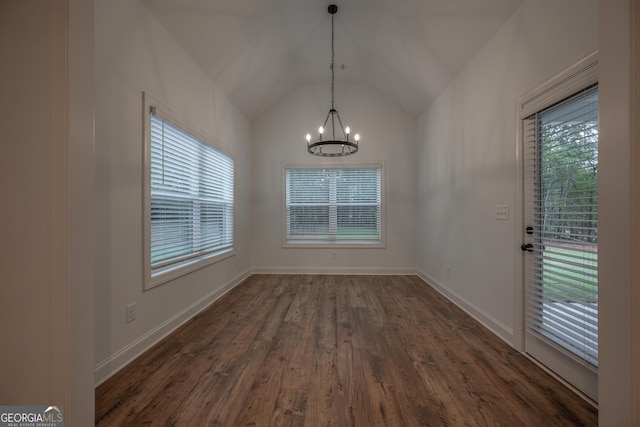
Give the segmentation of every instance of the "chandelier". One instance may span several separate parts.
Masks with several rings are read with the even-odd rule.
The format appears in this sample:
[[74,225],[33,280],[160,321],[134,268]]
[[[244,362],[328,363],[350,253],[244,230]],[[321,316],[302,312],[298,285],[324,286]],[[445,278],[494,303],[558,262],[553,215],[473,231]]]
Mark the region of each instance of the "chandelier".
[[[350,134],[351,130],[348,126],[345,128],[334,105],[334,89],[335,83],[334,60],[335,56],[334,51],[334,16],[338,10],[337,6],[332,4],[328,7],[328,11],[331,16],[331,107],[322,126],[318,130],[318,139],[314,142],[311,141],[311,134],[306,134],[307,145],[307,149],[310,154],[327,157],[347,156],[358,152],[358,143],[360,138],[358,134],[354,135],[353,140],[350,140]],[[324,133],[328,133],[323,140]]]

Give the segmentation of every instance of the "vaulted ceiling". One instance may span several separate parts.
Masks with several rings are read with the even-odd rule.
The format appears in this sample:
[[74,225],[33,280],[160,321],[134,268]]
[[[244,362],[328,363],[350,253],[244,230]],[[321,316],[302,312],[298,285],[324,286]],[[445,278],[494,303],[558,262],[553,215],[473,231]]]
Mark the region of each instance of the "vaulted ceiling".
[[140,0],[239,109],[250,119],[254,119],[300,84],[326,84],[329,92],[330,78],[331,15],[327,11],[328,4],[334,3],[339,7],[335,19],[335,44],[336,84],[356,82],[369,85],[384,94],[411,114],[419,115],[499,29],[524,0],[211,0]]

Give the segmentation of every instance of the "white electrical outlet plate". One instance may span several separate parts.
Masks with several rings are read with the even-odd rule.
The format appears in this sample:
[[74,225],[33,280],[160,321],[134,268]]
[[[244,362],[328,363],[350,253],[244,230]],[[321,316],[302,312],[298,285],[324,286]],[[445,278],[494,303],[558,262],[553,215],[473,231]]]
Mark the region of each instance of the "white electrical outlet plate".
[[126,306],[126,322],[128,323],[134,321],[136,318],[136,303],[132,303]]
[[509,218],[509,205],[496,205],[496,220],[508,220]]

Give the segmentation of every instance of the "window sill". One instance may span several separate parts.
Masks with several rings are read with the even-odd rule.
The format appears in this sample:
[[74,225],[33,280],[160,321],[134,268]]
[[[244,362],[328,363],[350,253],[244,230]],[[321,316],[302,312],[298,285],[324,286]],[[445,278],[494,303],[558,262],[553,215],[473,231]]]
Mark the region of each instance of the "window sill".
[[285,241],[281,247],[286,248],[327,249],[341,248],[360,249],[381,249],[386,247],[385,242],[376,242],[356,241],[358,240],[341,242],[329,241],[305,240],[298,240],[294,241]]
[[149,274],[145,277],[144,290],[149,290],[156,287],[190,273],[208,266],[222,261],[235,255],[235,248],[230,248],[210,254],[174,265],[163,268]]

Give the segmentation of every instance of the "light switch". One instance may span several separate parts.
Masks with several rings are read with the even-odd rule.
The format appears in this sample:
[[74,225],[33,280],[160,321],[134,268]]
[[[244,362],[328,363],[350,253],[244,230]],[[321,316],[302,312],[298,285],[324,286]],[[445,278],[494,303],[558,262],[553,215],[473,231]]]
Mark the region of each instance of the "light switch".
[[509,205],[496,205],[496,220],[508,220],[509,218]]

